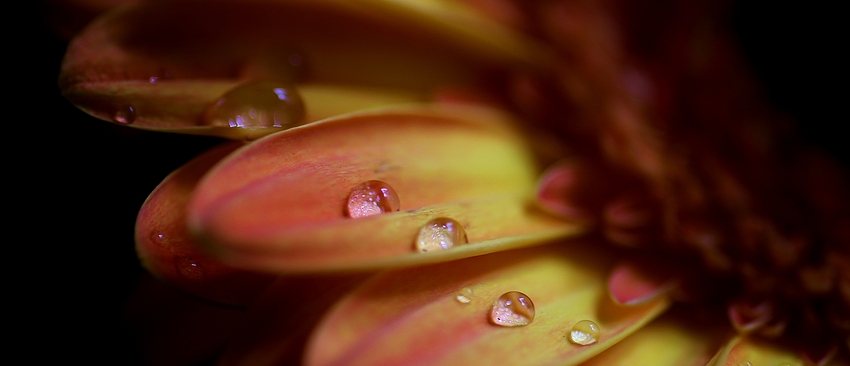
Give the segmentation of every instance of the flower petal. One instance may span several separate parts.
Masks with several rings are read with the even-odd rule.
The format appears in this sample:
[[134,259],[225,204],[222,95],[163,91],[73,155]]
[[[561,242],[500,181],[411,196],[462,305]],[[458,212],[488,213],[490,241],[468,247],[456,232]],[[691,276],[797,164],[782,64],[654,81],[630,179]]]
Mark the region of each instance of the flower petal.
[[133,342],[138,354],[122,355],[115,350],[101,350],[112,357],[121,355],[125,359],[134,359],[136,363],[146,365],[199,365],[213,358],[224,348],[232,334],[246,318],[246,311],[209,302],[190,295],[149,276],[143,276],[133,294],[130,295],[123,313],[125,324],[133,332],[131,337],[126,334],[114,335],[126,337],[123,342]]
[[533,67],[543,62],[543,48],[463,6],[449,6],[439,1],[421,3],[384,0],[368,0],[355,5],[339,0],[200,1],[188,0],[177,2],[144,2],[112,11],[97,19],[69,44],[60,72],[60,85],[64,95],[82,110],[104,120],[127,124],[127,118],[115,116],[132,107],[132,127],[187,133],[218,135],[233,138],[254,138],[278,130],[273,128],[255,129],[214,127],[204,123],[203,111],[217,101],[226,91],[243,82],[260,80],[293,83],[304,95],[309,121],[322,118],[327,108],[338,110],[341,106],[332,106],[351,95],[352,87],[361,87],[367,98],[358,98],[344,103],[350,111],[399,101],[419,101],[437,88],[460,85],[482,87],[494,83],[494,75],[515,67]]
[[202,252],[193,238],[189,236],[186,224],[186,208],[191,193],[197,183],[206,171],[223,157],[243,144],[233,142],[221,145],[202,154],[171,174],[159,184],[144,203],[138,215],[136,223],[136,249],[143,266],[158,278],[163,279],[192,294],[207,299],[233,305],[244,305],[250,303],[274,279],[270,275],[244,271],[231,268],[208,256]]
[[[509,117],[490,109],[442,105],[388,109],[346,116],[289,130],[258,140],[233,154],[211,171],[199,185],[189,208],[190,228],[213,253],[234,266],[280,272],[362,268],[407,265],[466,257],[540,242],[579,233],[582,228],[535,210],[532,197],[536,172],[535,163],[519,133],[509,127]],[[346,217],[344,208],[353,187],[370,180],[381,180],[393,187],[398,194],[402,211],[355,219]],[[470,244],[439,252],[419,253],[414,251],[414,238],[426,222],[437,217],[447,217],[459,221],[466,230]]]
[[300,363],[307,337],[320,318],[339,298],[368,276],[360,274],[321,276],[279,277],[269,288],[248,310],[243,323],[232,335],[230,342],[217,360],[217,365],[292,365]]
[[[612,302],[605,291],[605,275],[611,264],[610,258],[598,250],[600,243],[577,242],[556,244],[488,255],[435,265],[387,272],[372,279],[340,301],[317,328],[309,343],[305,363],[311,365],[345,364],[351,365],[398,364],[410,365],[527,364],[539,365],[580,363],[620,341],[666,309],[668,302],[664,299],[633,307],[623,307]],[[488,322],[492,303],[503,294],[511,291],[523,292],[533,302],[537,312],[529,325],[517,327],[501,327]],[[580,347],[568,341],[571,327],[580,320],[591,320],[599,325],[598,343]]]
[[613,300],[619,304],[628,305],[639,304],[659,296],[669,291],[675,287],[677,283],[672,274],[666,266],[654,266],[658,263],[633,261],[626,261],[617,265],[609,277],[608,286],[609,292]]
[[715,356],[709,366],[719,366],[724,365],[729,366],[750,365],[754,366],[759,365],[781,365],[785,364],[793,366],[801,366],[805,364],[803,360],[793,350],[778,344],[768,342],[755,338],[740,336],[729,341]]
[[728,328],[721,323],[716,322],[711,325],[693,321],[693,314],[671,310],[648,324],[601,354],[582,364],[582,366],[629,366],[633,365],[674,366],[704,366],[712,357],[718,348],[728,335]]

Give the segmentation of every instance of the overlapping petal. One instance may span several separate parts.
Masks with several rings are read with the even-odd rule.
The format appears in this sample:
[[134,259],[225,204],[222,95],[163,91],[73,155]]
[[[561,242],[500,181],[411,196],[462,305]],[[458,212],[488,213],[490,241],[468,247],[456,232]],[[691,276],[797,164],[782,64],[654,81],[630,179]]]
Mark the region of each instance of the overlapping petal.
[[210,300],[232,305],[247,305],[272,282],[274,276],[231,268],[204,253],[193,238],[189,234],[187,224],[187,205],[197,183],[212,166],[225,156],[241,146],[240,142],[231,142],[220,145],[198,156],[165,178],[145,201],[137,217],[135,239],[138,256],[143,266],[154,275],[173,284],[194,295]]
[[[436,365],[499,364],[562,365],[577,364],[603,351],[626,337],[666,309],[668,302],[663,297],[639,306],[619,306],[607,295],[605,279],[613,258],[600,250],[599,243],[583,240],[498,253],[430,266],[387,272],[370,280],[347,295],[332,309],[317,328],[310,341],[305,360],[306,365],[370,365],[381,364]],[[489,319],[491,306],[498,297],[509,291],[523,292],[533,303],[537,313],[530,324],[518,327],[495,326]],[[584,346],[569,342],[571,327],[581,320],[591,320],[599,325],[598,343]]]
[[[320,271],[395,266],[444,261],[539,243],[546,240],[579,234],[583,227],[550,217],[536,209],[533,199],[534,181],[538,168],[527,143],[512,126],[510,116],[494,110],[467,106],[432,105],[403,107],[358,113],[295,128],[260,139],[235,152],[211,170],[198,186],[189,207],[189,224],[192,231],[208,249],[227,262],[238,267],[280,272]],[[347,218],[344,210],[353,187],[370,180],[381,180],[393,187],[400,198],[400,211],[356,219]],[[440,217],[455,219],[465,228],[470,244],[439,252],[419,253],[414,250],[414,240],[420,228],[428,221]]]

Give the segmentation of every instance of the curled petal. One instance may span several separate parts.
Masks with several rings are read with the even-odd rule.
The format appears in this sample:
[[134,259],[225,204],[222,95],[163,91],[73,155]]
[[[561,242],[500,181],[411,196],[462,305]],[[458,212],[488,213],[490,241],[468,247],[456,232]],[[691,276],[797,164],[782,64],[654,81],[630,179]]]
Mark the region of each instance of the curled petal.
[[627,305],[639,304],[665,294],[675,287],[677,283],[670,271],[658,266],[645,265],[639,262],[627,261],[617,265],[610,275],[608,282],[608,289],[611,296],[614,301],[620,304]]
[[195,240],[189,235],[186,223],[186,208],[191,194],[197,183],[206,171],[222,158],[243,144],[232,142],[218,146],[197,157],[165,178],[148,197],[137,216],[135,237],[138,256],[143,266],[154,275],[194,295],[214,301],[232,305],[247,305],[274,279],[270,275],[238,270],[225,265],[203,253]]
[[[449,260],[539,243],[581,232],[581,227],[551,217],[534,209],[532,198],[536,167],[526,144],[510,126],[508,116],[488,109],[459,106],[413,106],[353,114],[292,129],[255,141],[231,155],[211,171],[198,186],[189,209],[190,229],[212,252],[234,266],[278,272],[331,270],[406,265]],[[401,211],[354,219],[345,216],[347,201],[353,188],[369,180],[380,180],[390,185],[398,194]],[[470,244],[432,253],[416,253],[413,240],[427,221],[440,217],[455,219],[464,228]]]
[[340,111],[347,112],[401,102],[424,101],[437,88],[454,85],[484,90],[493,82],[493,76],[513,67],[533,67],[543,62],[541,47],[462,6],[447,6],[441,2],[407,2],[371,0],[354,5],[342,0],[319,0],[211,1],[187,0],[178,2],[142,2],[108,12],[91,24],[69,44],[60,72],[60,85],[64,95],[82,110],[101,119],[144,129],[250,139],[274,132],[280,128],[233,128],[212,123],[203,113],[228,91],[248,81],[273,81],[287,84],[301,93],[307,113],[300,122],[314,121]]
[[[328,365],[344,363],[350,365],[396,364],[415,365],[433,365],[504,364],[563,365],[580,363],[619,342],[666,309],[668,301],[661,300],[634,307],[619,306],[611,301],[605,290],[605,273],[612,263],[606,255],[592,251],[600,243],[577,242],[556,244],[499,253],[435,265],[386,272],[368,281],[341,300],[324,319],[311,338],[305,358],[306,365]],[[489,319],[494,301],[503,294],[512,291],[522,292],[534,303],[534,319],[526,326],[504,327],[496,325]],[[595,344],[580,346],[569,341],[572,327],[581,320],[591,320],[599,326]]]

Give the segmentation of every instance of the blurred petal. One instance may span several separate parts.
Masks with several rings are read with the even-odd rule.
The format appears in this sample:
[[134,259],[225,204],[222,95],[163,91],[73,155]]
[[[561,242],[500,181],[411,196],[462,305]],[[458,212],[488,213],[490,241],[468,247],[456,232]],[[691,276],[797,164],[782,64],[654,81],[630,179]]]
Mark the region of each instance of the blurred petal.
[[186,223],[186,209],[190,195],[203,174],[222,158],[243,144],[233,142],[221,145],[200,155],[164,179],[151,194],[140,209],[136,224],[136,249],[143,266],[154,275],[171,283],[191,294],[215,301],[233,305],[245,305],[249,303],[272,282],[273,277],[269,275],[237,270],[227,266],[201,252],[195,240],[189,236]]
[[[149,276],[144,276],[136,290],[129,298],[126,310],[126,319],[136,338],[128,341],[133,341],[139,348],[141,359],[138,364],[169,366],[200,365],[210,361],[224,348],[232,334],[246,318],[246,311],[219,305],[190,296]],[[130,361],[123,358],[119,363]],[[102,350],[108,354],[113,350]]]
[[767,342],[754,338],[740,336],[729,341],[715,356],[709,366],[736,366],[749,364],[753,366],[762,365],[780,365],[801,366],[805,364],[803,360],[792,350],[788,347],[773,343]]
[[[64,95],[81,109],[98,118],[139,128],[240,138],[253,138],[273,132],[274,128],[252,129],[209,126],[204,120],[203,111],[214,103],[228,90],[246,81],[261,80],[295,83],[305,99],[308,121],[320,119],[345,106],[345,112],[400,102],[423,101],[435,88],[454,85],[484,87],[496,82],[493,76],[512,67],[525,67],[543,63],[539,46],[462,6],[448,6],[442,2],[407,2],[372,0],[352,4],[342,0],[322,0],[210,1],[186,0],[178,2],[151,1],[114,10],[95,21],[70,43],[61,68],[60,83]],[[132,123],[116,116],[132,106]],[[365,95],[340,104],[356,88],[363,88],[356,94]]]
[[[533,244],[580,233],[581,227],[551,217],[534,209],[532,196],[536,172],[535,163],[519,133],[510,128],[508,116],[489,109],[454,106],[419,106],[383,110],[346,116],[288,130],[256,141],[233,154],[211,171],[199,185],[189,208],[190,228],[210,250],[228,263],[241,267],[279,272],[312,271],[406,265],[448,260]],[[386,182],[399,194],[401,211],[355,219],[348,218],[344,215],[349,193],[360,183],[376,179]],[[414,238],[426,222],[437,217],[447,217],[458,221],[466,231],[470,244],[439,252],[419,253],[414,250]]]
[[716,322],[710,325],[694,321],[693,314],[687,314],[681,311],[669,311],[599,355],[582,364],[582,366],[630,366],[634,365],[673,366],[705,366],[728,335],[728,329],[725,324]]
[[292,365],[299,364],[304,350],[306,339],[323,314],[344,294],[364,279],[367,275],[335,275],[337,276],[282,277],[275,281],[248,311],[244,321],[234,333],[226,348],[217,360],[218,366],[233,365]]
[[[387,272],[370,280],[345,297],[320,324],[310,341],[304,363],[310,365],[346,364],[351,365],[397,364],[412,365],[527,364],[531,365],[574,364],[584,361],[622,340],[666,309],[668,302],[664,299],[633,307],[623,307],[612,302],[606,293],[605,276],[611,264],[609,256],[597,251],[599,243],[576,242],[550,245],[488,255],[435,265]],[[494,326],[489,320],[491,306],[502,294],[511,291],[523,292],[534,304],[536,314],[529,325],[516,327]],[[572,326],[582,320],[590,320],[599,325],[598,343],[579,347],[568,340]]]
[[657,297],[668,292],[675,287],[677,283],[669,267],[657,266],[658,263],[648,262],[626,261],[617,265],[610,275],[608,283],[608,290],[613,300],[619,304],[628,305],[639,304]]

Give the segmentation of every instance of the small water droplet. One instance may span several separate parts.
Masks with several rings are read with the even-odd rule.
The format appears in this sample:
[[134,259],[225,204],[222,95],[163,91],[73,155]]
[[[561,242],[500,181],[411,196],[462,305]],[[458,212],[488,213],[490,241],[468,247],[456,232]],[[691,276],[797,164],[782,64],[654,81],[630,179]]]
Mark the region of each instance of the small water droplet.
[[352,218],[356,218],[377,215],[382,213],[398,211],[400,206],[399,197],[393,188],[388,184],[382,181],[376,180],[370,180],[355,187],[351,192],[348,199],[347,208],[347,215]]
[[421,252],[426,252],[436,250],[441,250],[448,249],[456,245],[464,244],[468,242],[467,236],[461,224],[454,220],[449,218],[438,218],[428,221],[420,230],[416,242],[416,249]]
[[529,325],[535,316],[535,309],[533,303],[529,297],[523,293],[515,291],[511,291],[500,296],[493,304],[490,314],[490,319],[493,324],[509,327]]
[[455,297],[457,301],[463,304],[467,304],[471,302],[472,300],[473,291],[472,289],[467,287],[461,290],[457,293]]
[[128,105],[124,105],[117,110],[114,117],[114,121],[123,124],[131,124],[136,120],[137,114],[135,107]]
[[570,333],[570,342],[580,345],[589,345],[597,342],[600,334],[599,328],[597,324],[589,320],[581,320],[574,325]]
[[749,361],[746,361],[739,363],[738,366],[752,366],[752,365]]
[[224,94],[217,102],[207,109],[204,115],[204,124],[212,126],[254,129],[261,128],[289,128],[301,124],[305,116],[303,101],[297,90],[293,85],[269,81],[257,81],[242,84]]
[[197,261],[190,257],[176,257],[175,260],[175,265],[177,269],[178,273],[184,277],[195,280],[203,279],[205,276],[204,269]]

